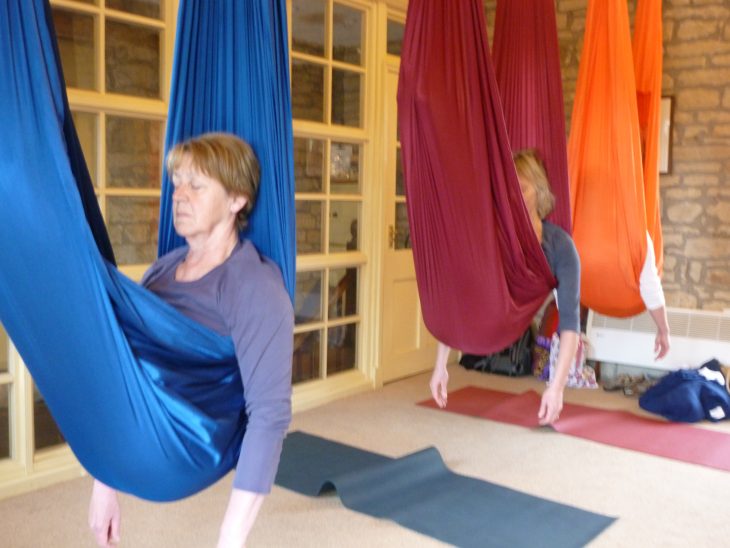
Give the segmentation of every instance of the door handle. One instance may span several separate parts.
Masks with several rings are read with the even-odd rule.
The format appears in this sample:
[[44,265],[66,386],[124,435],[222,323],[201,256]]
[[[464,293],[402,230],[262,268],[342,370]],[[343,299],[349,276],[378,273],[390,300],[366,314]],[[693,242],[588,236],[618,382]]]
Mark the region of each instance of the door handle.
[[396,248],[395,247],[395,243],[396,239],[397,231],[394,226],[395,225],[390,224],[388,228],[388,235],[389,247],[392,249]]

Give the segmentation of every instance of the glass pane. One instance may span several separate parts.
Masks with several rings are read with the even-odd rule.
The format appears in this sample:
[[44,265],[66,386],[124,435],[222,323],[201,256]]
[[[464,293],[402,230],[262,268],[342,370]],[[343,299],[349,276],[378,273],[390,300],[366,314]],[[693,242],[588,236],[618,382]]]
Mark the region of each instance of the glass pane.
[[152,262],[156,259],[157,253],[159,202],[159,197],[130,197],[108,196],[107,201],[107,223],[110,237],[117,261],[120,265],[139,264],[147,264]]
[[402,154],[399,146],[396,153],[396,196],[405,196],[405,187],[403,171],[402,160]]
[[295,317],[296,324],[322,320],[322,289],[323,271],[305,271],[296,273]]
[[324,154],[324,141],[306,138],[294,138],[294,158],[295,180],[295,192],[323,192]]
[[359,10],[346,6],[335,4],[333,12],[333,59],[359,65],[361,64],[362,44],[362,29],[363,13]]
[[106,134],[107,160],[107,178],[106,183],[108,187],[123,188],[160,188],[161,174],[162,137],[163,127],[161,122],[157,121],[115,116],[107,115]]
[[392,20],[388,20],[387,27],[387,53],[400,56],[401,55],[402,43],[404,32],[404,24]]
[[160,8],[160,0],[106,0],[106,7],[109,8],[147,17],[159,19],[161,11]]
[[360,127],[360,115],[361,75],[358,73],[337,69],[333,69],[332,74],[332,123],[337,124],[354,127]]
[[396,230],[395,249],[411,249],[410,232],[410,228],[408,223],[407,208],[406,203],[397,203],[396,206],[395,216]]
[[324,122],[324,66],[294,59],[291,63],[292,76],[291,80],[292,92],[292,108],[293,118],[320,122]]
[[329,252],[342,252],[356,250],[359,248],[358,243],[358,234],[360,202],[331,201],[330,206],[330,219]]
[[97,114],[82,112],[72,112],[72,117],[79,139],[87,166],[94,186],[97,186]]
[[354,369],[356,365],[357,324],[354,323],[341,326],[332,327],[328,329],[328,342],[327,375],[329,376],[342,371]]
[[319,201],[311,201],[297,200],[295,205],[296,209],[297,243],[297,251],[299,254],[314,253],[323,253],[322,215],[323,209],[323,202]]
[[2,324],[0,322],[0,372],[7,372],[9,369],[9,339],[7,334]]
[[160,98],[160,39],[158,30],[107,20],[106,25],[106,46],[105,50],[106,68],[106,91],[134,96]]
[[36,450],[65,443],[65,441],[52,416],[45,402],[37,388],[34,385],[34,402],[33,406],[34,418],[34,441]]
[[325,27],[325,0],[292,0],[292,50],[295,51],[324,57]]
[[333,319],[357,314],[358,276],[358,267],[350,267],[352,268],[336,269],[330,270],[329,279],[328,318]]
[[0,385],[0,459],[10,458],[10,385]]
[[320,377],[320,352],[321,330],[299,333],[294,335],[294,347],[292,369],[292,382],[295,383]]
[[94,20],[93,16],[76,13],[53,8],[53,19],[57,37],[62,66],[67,86],[82,89],[96,89],[95,78],[95,65]]
[[330,193],[337,194],[352,193],[356,194],[360,192],[360,145],[349,143],[332,142],[331,146],[330,161]]

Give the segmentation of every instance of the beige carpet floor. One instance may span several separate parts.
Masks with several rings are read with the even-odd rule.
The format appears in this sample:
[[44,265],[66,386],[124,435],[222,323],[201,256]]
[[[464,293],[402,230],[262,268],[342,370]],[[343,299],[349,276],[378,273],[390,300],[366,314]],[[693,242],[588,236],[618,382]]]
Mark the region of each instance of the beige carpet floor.
[[[587,510],[618,517],[617,521],[591,543],[590,547],[730,547],[730,473],[597,444],[545,430],[533,430],[426,409],[413,404],[428,396],[428,375],[421,375],[391,384],[380,390],[355,396],[295,415],[291,430],[298,429],[391,456],[399,456],[434,444],[452,470]],[[336,496],[309,498],[275,487],[265,504],[249,540],[249,546],[316,547],[423,547],[443,545],[431,539],[403,528],[390,521],[371,518],[345,509]],[[86,529],[86,512],[91,481],[84,477],[32,493],[0,501],[0,546],[4,548],[89,547],[95,545]],[[178,547],[182,548],[213,547],[230,486],[231,476],[201,494],[176,503],[154,504],[123,496],[122,546],[143,548]],[[451,389],[474,384],[518,393],[529,388],[540,389],[540,383],[532,378],[513,379],[470,372],[451,366]],[[636,399],[598,390],[567,390],[566,401],[640,412]],[[515,526],[530,527],[530,515],[518,518]],[[730,433],[730,423],[710,426]],[[490,527],[490,515],[483,515],[484,528]],[[556,523],[554,527],[571,527],[571,523]]]

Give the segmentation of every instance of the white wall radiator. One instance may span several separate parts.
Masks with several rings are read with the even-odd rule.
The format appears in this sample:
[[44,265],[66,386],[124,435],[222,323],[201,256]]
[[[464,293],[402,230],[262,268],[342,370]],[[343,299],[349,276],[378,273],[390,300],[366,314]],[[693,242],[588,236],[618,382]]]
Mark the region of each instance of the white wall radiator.
[[669,354],[664,358],[655,362],[653,352],[656,327],[647,311],[629,318],[612,318],[591,311],[588,316],[587,335],[589,342],[587,358],[606,363],[667,370],[698,366],[710,359],[716,358],[723,364],[730,365],[730,311],[720,312],[674,308],[667,308],[667,315],[670,328],[671,346]]

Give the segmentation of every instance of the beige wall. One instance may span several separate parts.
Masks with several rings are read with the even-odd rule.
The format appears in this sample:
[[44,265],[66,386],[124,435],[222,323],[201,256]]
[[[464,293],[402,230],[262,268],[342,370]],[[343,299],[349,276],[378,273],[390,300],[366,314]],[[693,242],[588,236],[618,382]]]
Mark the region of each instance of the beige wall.
[[[730,306],[730,0],[664,0],[664,57],[663,94],[674,96],[672,172],[661,177],[662,215],[665,245],[664,285],[669,306],[720,310]],[[567,117],[571,113],[584,30],[587,0],[556,0],[557,18]],[[496,0],[484,0],[491,40]],[[630,12],[633,16],[634,1],[629,1]]]

